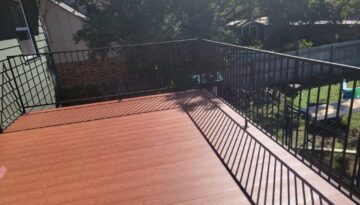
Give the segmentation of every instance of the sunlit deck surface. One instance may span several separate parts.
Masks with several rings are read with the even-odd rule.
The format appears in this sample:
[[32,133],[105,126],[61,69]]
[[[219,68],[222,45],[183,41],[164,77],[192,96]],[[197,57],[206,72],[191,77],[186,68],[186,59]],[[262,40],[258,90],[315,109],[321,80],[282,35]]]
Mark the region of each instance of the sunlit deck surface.
[[252,125],[244,132],[244,119],[226,105],[206,91],[193,90],[182,92],[100,103],[29,113],[18,119],[0,138],[0,165],[6,168],[7,172],[0,181],[0,204],[145,204],[267,204],[350,204],[354,203],[339,191]]

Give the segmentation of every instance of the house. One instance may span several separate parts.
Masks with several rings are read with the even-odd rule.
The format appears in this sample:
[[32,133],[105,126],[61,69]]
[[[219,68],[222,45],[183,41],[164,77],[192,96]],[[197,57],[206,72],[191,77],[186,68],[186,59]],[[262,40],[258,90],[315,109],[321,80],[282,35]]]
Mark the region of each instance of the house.
[[[82,26],[82,22],[86,17],[82,14],[72,9],[65,4],[50,0],[1,0],[0,5],[0,76],[2,83],[10,81],[15,77],[16,83],[22,84],[31,78],[35,84],[23,86],[22,91],[26,92],[35,86],[39,87],[55,75],[55,68],[53,64],[65,57],[63,56],[56,59],[47,55],[42,54],[57,51],[87,49],[86,45],[82,42],[76,44],[72,37]],[[53,91],[57,85],[50,86],[47,95],[32,100],[35,103],[46,103],[47,101],[57,99],[57,94]],[[6,111],[6,106],[9,110],[13,109],[12,105],[1,104],[0,109],[2,110],[1,117],[15,117]],[[30,71],[37,66],[44,67],[45,71],[39,75],[34,80],[33,75]],[[19,67],[19,70],[22,74],[17,78],[12,75],[11,70],[15,67]],[[15,59],[9,60],[9,56],[16,56],[21,54],[21,57]],[[1,93],[0,98],[5,98]]]
[[[306,39],[312,41],[315,45],[319,45],[347,41],[351,41],[360,39],[360,21],[356,20],[347,20],[341,21],[336,24],[332,23],[333,22],[322,20],[324,21],[318,21],[311,24],[306,24],[299,22],[293,22],[288,25],[285,25],[282,27],[285,32],[286,30],[286,37],[289,39]],[[249,20],[245,19],[234,21],[229,23],[228,26],[232,28],[240,40],[242,44],[252,44],[256,41],[261,41],[263,42],[271,38],[273,28],[269,21],[268,17],[263,17],[253,20]]]
[[51,0],[43,0],[39,1],[35,0],[4,0],[0,2],[0,60],[4,60],[9,56],[17,55],[21,54],[28,55],[40,53],[70,50],[86,49],[87,47],[84,42],[79,42],[78,44],[73,40],[73,36],[77,31],[81,29],[83,22],[86,18],[83,14],[73,9],[66,4]]
[[[72,86],[81,79],[92,79],[91,76],[104,75],[108,77],[108,83],[112,80],[119,80],[116,76],[117,72],[108,72],[108,70],[126,66],[124,62],[124,56],[111,59],[113,64],[104,68],[103,64],[83,64],[81,71],[74,72],[74,67],[79,68],[78,62],[89,58],[89,52],[85,52],[75,56],[70,53],[54,56],[40,54],[69,51],[89,50],[85,42],[75,42],[73,37],[82,27],[86,17],[82,12],[87,13],[81,6],[82,13],[72,8],[72,1],[66,1],[67,3],[51,0],[5,0],[1,2],[0,11],[1,23],[0,46],[0,66],[1,72],[20,66],[23,72],[29,72],[34,66],[39,65],[48,67],[47,72],[51,72],[50,76],[53,76],[57,70],[61,70],[62,75],[58,78],[63,80],[63,87],[66,87],[70,81]],[[54,93],[47,99],[38,99],[38,103],[57,98]],[[16,60],[7,61],[8,56],[24,55]],[[107,1],[94,1],[95,4],[105,5]],[[20,81],[28,80],[28,76],[22,76]],[[42,82],[46,80],[44,75],[38,80]],[[89,80],[92,84],[97,81]]]
[[240,38],[241,42],[249,42],[251,43],[255,41],[264,41],[265,37],[266,29],[269,24],[268,18],[266,17],[262,17],[254,20],[248,20],[244,19],[235,21],[229,23],[228,26],[232,27],[239,38]]
[[41,12],[41,16],[44,22],[45,27],[48,35],[48,40],[49,46],[52,52],[55,52],[69,50],[83,50],[88,48],[84,42],[76,43],[73,38],[77,31],[79,31],[83,25],[83,21],[87,18],[84,14],[74,9],[70,5],[52,0],[44,0],[42,5]]
[[46,35],[43,24],[43,22],[40,18],[38,7],[38,2],[35,0],[28,0],[24,1],[18,0],[4,0],[0,2],[0,31],[1,29],[0,38],[0,60],[4,60],[8,56],[22,54],[34,54],[42,52],[48,52],[49,50]]

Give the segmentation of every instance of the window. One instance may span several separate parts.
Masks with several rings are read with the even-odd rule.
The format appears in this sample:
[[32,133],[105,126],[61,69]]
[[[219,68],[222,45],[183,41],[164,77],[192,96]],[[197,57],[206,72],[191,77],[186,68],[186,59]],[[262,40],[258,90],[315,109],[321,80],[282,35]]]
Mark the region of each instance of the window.
[[28,57],[27,58],[26,60],[30,60],[36,56],[31,54],[37,54],[36,49],[37,51],[36,46],[30,30],[29,27],[21,0],[13,0],[9,2],[9,4],[10,10],[13,22],[15,27],[17,39],[18,39],[22,53],[25,55],[33,55]]

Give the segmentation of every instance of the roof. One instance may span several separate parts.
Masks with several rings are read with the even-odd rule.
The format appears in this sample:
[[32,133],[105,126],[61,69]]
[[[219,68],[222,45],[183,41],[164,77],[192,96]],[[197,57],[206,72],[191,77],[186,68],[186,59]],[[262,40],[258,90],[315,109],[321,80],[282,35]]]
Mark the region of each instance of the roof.
[[68,12],[82,19],[86,19],[86,16],[82,13],[76,10],[67,4],[59,1],[51,0],[50,0],[51,2]]
[[[340,21],[335,24],[339,25],[360,25],[360,20],[342,20],[344,21]],[[329,24],[334,25],[334,22],[333,21],[323,20],[319,20],[321,21],[317,21],[312,24],[317,25],[327,25]],[[291,25],[307,25],[306,23],[298,22],[295,22],[291,23]]]
[[[227,26],[243,27],[247,26],[250,24],[254,24],[269,25],[269,21],[268,17],[261,17],[254,20],[242,19],[233,21],[227,24],[229,25]],[[345,25],[360,25],[360,20],[342,20],[344,21],[340,21],[336,24]],[[320,25],[335,24],[331,21],[325,20],[321,20],[313,23],[315,25]],[[307,24],[300,22],[294,22],[290,24],[293,25],[307,25]]]
[[[85,15],[87,14],[87,10],[86,5],[80,4],[83,3],[75,0],[63,0],[62,2],[66,4],[76,10]],[[110,4],[110,0],[89,0],[85,2],[87,3],[85,4],[90,4],[94,5],[98,8],[100,9],[104,9],[106,7]]]
[[229,26],[244,27],[250,24],[257,23],[255,24],[269,25],[269,22],[268,17],[262,17],[258,18],[254,20],[250,20],[246,19],[236,20],[231,22],[227,24]]

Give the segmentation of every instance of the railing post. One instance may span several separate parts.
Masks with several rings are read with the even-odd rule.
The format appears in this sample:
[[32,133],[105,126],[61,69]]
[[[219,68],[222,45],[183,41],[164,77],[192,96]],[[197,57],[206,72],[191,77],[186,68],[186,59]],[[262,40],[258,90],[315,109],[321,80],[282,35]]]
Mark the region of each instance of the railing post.
[[26,109],[24,105],[24,103],[21,96],[20,92],[19,87],[15,78],[15,74],[13,70],[13,68],[11,64],[10,59],[11,58],[7,57],[7,62],[8,60],[9,67],[14,83],[18,96],[18,97],[20,101],[21,108],[22,114],[25,114],[26,113]]
[[6,68],[5,65],[2,64],[1,81],[2,85],[1,83],[1,97],[0,95],[1,103],[0,120],[0,133],[3,133],[3,120],[4,104],[4,73]]
[[357,139],[357,145],[356,149],[355,160],[353,170],[350,188],[350,191],[351,197],[353,193],[355,188],[352,186],[360,186],[360,163],[359,159],[360,143],[360,133]]
[[356,180],[356,186],[360,186],[360,159],[359,161],[360,153],[360,133],[359,136],[357,140],[358,140],[358,145],[357,149],[358,147],[356,154],[356,156],[358,160],[354,162],[357,163],[354,166],[354,171],[356,170],[356,166],[358,166]]
[[248,121],[246,117],[244,117],[245,121],[244,130],[247,130],[248,126]]
[[[54,53],[50,53],[46,55],[46,56],[47,61],[50,61],[50,63],[48,62],[52,67],[53,68],[47,68],[51,71],[51,69],[53,69],[53,73],[55,77],[55,82],[56,84],[54,85],[55,99],[55,104],[56,108],[61,107],[61,103],[63,99],[63,88],[61,84],[60,75],[58,72],[59,72],[56,66],[56,63],[54,57],[55,54]],[[52,75],[52,74],[50,71],[50,75]],[[53,82],[54,84],[54,81]]]
[[202,60],[203,60],[201,56],[201,53],[202,39],[197,39],[196,44],[196,64],[195,62],[196,67],[195,69],[199,72],[200,80],[199,78],[200,84],[200,88],[202,89],[204,85],[203,84],[203,77]]

